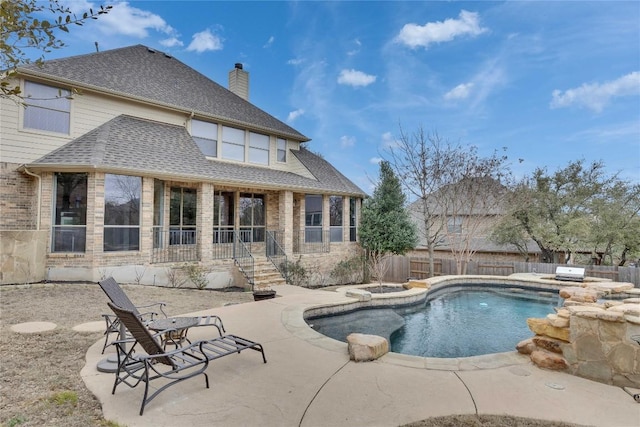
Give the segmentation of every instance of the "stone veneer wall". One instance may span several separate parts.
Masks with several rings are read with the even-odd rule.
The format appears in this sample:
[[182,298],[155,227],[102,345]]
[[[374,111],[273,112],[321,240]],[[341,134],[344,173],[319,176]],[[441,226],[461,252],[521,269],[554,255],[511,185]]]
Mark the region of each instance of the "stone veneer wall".
[[46,254],[48,230],[17,230],[15,231],[0,231],[0,284],[17,284],[39,282],[45,280],[46,274],[44,266]]
[[[563,307],[543,319],[528,319],[528,326],[537,335],[518,344],[517,348],[520,353],[529,354],[533,363],[542,368],[566,371],[574,375],[617,386],[640,388],[640,343],[636,342],[640,339],[640,290],[627,283],[606,282],[604,283],[585,283],[581,286],[574,286],[561,289],[559,295],[565,299]],[[613,294],[623,295],[623,299],[611,300],[600,300],[604,296]]]

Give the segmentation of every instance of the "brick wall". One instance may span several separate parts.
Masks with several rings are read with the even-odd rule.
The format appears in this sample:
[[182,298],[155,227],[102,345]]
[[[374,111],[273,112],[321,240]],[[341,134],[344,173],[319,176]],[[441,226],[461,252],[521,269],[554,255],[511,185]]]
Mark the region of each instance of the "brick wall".
[[0,165],[0,230],[32,230],[36,229],[37,214],[36,211],[38,186],[37,179],[17,170],[20,164],[2,162]]

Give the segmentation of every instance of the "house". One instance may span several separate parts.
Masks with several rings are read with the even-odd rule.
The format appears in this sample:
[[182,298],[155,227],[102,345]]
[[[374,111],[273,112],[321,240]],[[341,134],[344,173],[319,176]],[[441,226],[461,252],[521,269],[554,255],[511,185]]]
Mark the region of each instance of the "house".
[[[489,177],[463,179],[454,184],[444,186],[425,198],[416,200],[408,206],[408,211],[418,229],[419,243],[410,255],[416,257],[428,257],[428,244],[425,229],[429,228],[429,236],[437,236],[433,246],[434,258],[445,259],[455,259],[462,262],[471,261],[520,261],[539,262],[541,252],[537,244],[531,239],[524,239],[519,247],[512,244],[503,245],[493,242],[490,237],[494,227],[503,218],[505,189],[499,182]],[[424,224],[425,210],[429,213],[429,222]]]
[[24,106],[7,98],[1,99],[0,233],[2,252],[0,284],[42,281],[95,281],[112,274],[119,281],[178,286],[176,274],[186,267],[205,276],[210,288],[258,282],[258,275],[271,276],[289,260],[320,270],[326,278],[336,263],[358,252],[357,227],[364,192],[322,158],[302,146],[309,138],[249,102],[249,74],[237,63],[229,73],[229,91],[170,55],[141,45],[48,61],[41,67],[30,65],[19,68],[16,77],[24,95]]

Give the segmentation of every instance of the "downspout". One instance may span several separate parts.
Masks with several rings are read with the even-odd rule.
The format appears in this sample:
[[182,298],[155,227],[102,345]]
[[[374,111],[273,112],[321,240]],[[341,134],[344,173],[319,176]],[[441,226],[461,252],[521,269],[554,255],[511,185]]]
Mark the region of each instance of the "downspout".
[[41,176],[37,175],[36,174],[31,172],[27,169],[26,165],[22,165],[22,170],[28,175],[37,178],[38,182],[37,205],[37,217],[36,230],[40,230],[41,210],[41,201],[42,191],[41,180]]

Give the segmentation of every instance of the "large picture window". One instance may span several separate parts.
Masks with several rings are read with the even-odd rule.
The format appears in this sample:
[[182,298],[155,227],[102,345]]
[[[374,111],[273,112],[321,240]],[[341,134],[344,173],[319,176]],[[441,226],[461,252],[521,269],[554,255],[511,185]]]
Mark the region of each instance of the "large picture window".
[[244,193],[240,195],[239,205],[240,225],[240,231],[241,239],[245,242],[265,242],[265,228],[266,216],[264,195],[248,194]]
[[196,244],[197,198],[197,190],[188,188],[171,187],[170,214],[170,245],[181,245]]
[[52,252],[85,252],[86,236],[87,187],[87,173],[55,173],[54,202],[52,236]]
[[191,134],[194,140],[204,155],[211,157],[217,157],[217,150],[218,128],[217,124],[196,120],[192,120],[191,125]]
[[315,243],[322,242],[322,201],[323,199],[321,195],[305,195],[305,242],[310,243]]
[[343,238],[343,198],[340,196],[332,196],[329,198],[330,206],[330,242],[342,242]]
[[104,201],[105,205],[104,220],[104,251],[127,251],[140,250],[140,219],[141,213],[140,209],[142,182],[141,177],[121,175],[105,174]]
[[28,81],[25,81],[24,92],[24,102],[25,106],[23,120],[23,128],[59,133],[68,135],[70,132],[70,113],[71,101],[67,98],[71,95],[69,91],[54,87]]
[[254,163],[265,165],[269,165],[269,136],[261,134],[250,132],[249,135],[249,162]]
[[357,241],[357,213],[356,209],[357,203],[355,198],[351,197],[349,201],[349,241],[353,242]]

